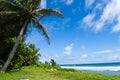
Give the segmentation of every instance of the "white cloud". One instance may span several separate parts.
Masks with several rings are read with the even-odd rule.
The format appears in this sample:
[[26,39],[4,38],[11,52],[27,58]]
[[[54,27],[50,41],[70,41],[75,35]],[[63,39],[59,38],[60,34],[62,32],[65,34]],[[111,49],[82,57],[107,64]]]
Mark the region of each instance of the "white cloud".
[[113,50],[104,50],[95,52],[93,53],[97,54],[101,54],[114,52]]
[[46,0],[41,0],[41,3],[40,8],[46,8],[46,4],[47,6]]
[[80,53],[82,54],[78,56],[79,55],[74,56],[76,55],[72,56],[72,55],[68,57],[65,56],[60,59],[62,60],[66,63],[68,64],[69,63],[91,63],[106,62],[111,62],[120,61],[120,53],[119,55],[120,51],[120,48],[115,48],[113,49],[108,49],[94,52],[88,53],[83,53],[85,54]]
[[67,0],[66,3],[67,5],[71,5],[73,2],[73,0]]
[[103,8],[103,4],[101,3],[97,3],[95,7],[95,9],[97,9],[102,10]]
[[91,7],[95,0],[85,0],[85,4],[86,8],[87,8]]
[[72,49],[74,44],[73,43],[69,45],[64,48],[64,51],[65,55],[69,56],[70,54],[71,56]]
[[[100,3],[96,3],[96,5],[94,8],[93,6],[93,10],[91,14],[89,14],[83,18],[82,23],[83,24],[87,24],[83,26],[90,28],[92,27],[94,30],[95,31],[99,31],[104,28],[107,27],[107,28],[110,27],[108,28],[112,27],[112,31],[111,29],[112,32],[116,32],[120,31],[120,8],[119,10],[120,6],[120,0],[109,0],[105,1],[101,1]],[[86,0],[86,6],[91,6],[94,2],[94,0]]]
[[120,31],[120,14],[118,18],[118,23],[113,27],[112,32],[116,32]]
[[93,26],[93,20],[95,16],[95,14],[89,14],[83,18],[82,23],[82,24],[85,28],[86,26],[89,27]]
[[84,54],[82,55],[81,56],[82,59],[87,59],[88,57],[88,55],[86,54]]
[[105,22],[104,24],[103,21],[96,21],[96,22],[92,24],[96,25],[94,26],[94,30],[97,31],[102,30],[100,29],[104,26]]
[[120,5],[120,0],[112,0],[112,1],[108,3],[104,9],[100,18],[96,23],[95,27],[97,31],[101,29],[107,24],[114,24],[114,21],[117,21],[117,23],[114,27],[113,25],[113,30],[111,31],[120,31],[120,27],[117,26],[120,24],[119,16],[120,18],[120,8],[119,10],[120,6],[119,3]]
[[93,52],[95,54],[103,54],[108,53],[106,54],[113,53],[111,54],[115,53],[119,53],[120,52],[120,48],[116,48],[112,49],[109,49],[97,51]]
[[68,64],[69,63],[92,63],[107,62],[111,62],[120,61],[120,53],[119,55],[120,51],[120,48],[115,48],[113,49],[109,49],[98,51],[93,52],[89,53],[83,53],[85,54],[80,53],[82,54],[78,56],[79,55],[74,56],[76,55],[72,56],[72,55],[68,57],[64,56],[64,59],[63,57],[61,58],[64,62]]

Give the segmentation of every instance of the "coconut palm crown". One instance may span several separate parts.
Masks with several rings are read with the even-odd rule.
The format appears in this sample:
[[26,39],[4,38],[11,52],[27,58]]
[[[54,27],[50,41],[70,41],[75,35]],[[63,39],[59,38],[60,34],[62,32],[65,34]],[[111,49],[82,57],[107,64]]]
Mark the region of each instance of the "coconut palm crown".
[[17,21],[18,19],[19,23],[22,23],[21,29],[16,42],[12,49],[6,62],[1,70],[1,72],[5,72],[9,64],[13,57],[19,43],[21,38],[25,32],[25,30],[28,24],[32,21],[32,23],[34,23],[42,32],[46,39],[47,39],[48,43],[50,43],[50,39],[47,33],[45,28],[40,22],[38,19],[39,17],[40,19],[46,16],[55,15],[61,17],[62,17],[62,12],[58,10],[50,9],[45,9],[47,8],[41,9],[39,9],[40,3],[41,5],[41,0],[0,0],[0,16],[4,16],[11,15],[17,17]]

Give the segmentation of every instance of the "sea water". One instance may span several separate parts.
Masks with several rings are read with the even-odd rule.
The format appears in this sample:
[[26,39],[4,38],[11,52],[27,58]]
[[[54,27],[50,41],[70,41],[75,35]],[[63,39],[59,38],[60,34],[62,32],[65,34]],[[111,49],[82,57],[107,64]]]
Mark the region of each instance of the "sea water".
[[92,72],[101,73],[109,75],[120,75],[120,62],[115,62],[117,63],[100,63],[86,64],[65,64],[60,66],[63,68],[70,68],[75,69],[86,72]]

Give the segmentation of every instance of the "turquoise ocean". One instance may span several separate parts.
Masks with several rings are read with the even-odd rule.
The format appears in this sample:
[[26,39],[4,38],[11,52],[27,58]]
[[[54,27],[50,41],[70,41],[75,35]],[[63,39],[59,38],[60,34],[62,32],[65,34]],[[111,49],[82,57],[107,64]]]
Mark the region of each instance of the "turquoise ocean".
[[70,68],[78,70],[85,72],[91,72],[100,73],[108,75],[120,75],[120,62],[113,62],[109,63],[97,63],[83,64],[65,64],[59,65],[63,68]]

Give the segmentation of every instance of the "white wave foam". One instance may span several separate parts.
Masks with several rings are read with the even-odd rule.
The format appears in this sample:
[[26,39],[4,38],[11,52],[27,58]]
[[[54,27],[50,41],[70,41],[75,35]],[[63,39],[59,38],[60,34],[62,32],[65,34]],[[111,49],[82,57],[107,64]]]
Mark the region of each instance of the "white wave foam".
[[84,70],[97,71],[120,71],[120,66],[113,66],[101,67],[84,67],[72,66],[61,66],[61,68],[66,68],[71,69],[69,68],[80,70]]

